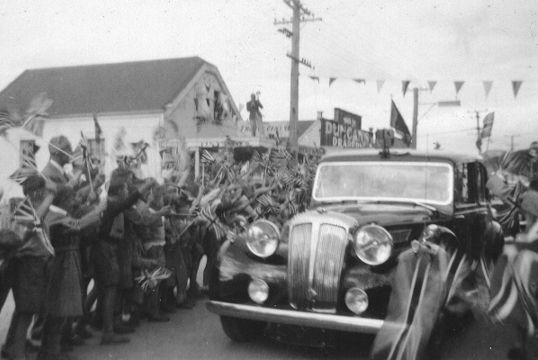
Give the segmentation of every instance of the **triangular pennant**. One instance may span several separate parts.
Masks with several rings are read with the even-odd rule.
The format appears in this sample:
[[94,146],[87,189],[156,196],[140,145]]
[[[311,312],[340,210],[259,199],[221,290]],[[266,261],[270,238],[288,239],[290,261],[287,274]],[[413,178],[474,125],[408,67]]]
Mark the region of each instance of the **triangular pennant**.
[[485,98],[487,99],[492,88],[493,82],[494,81],[483,81],[483,85],[485,94]]
[[365,79],[355,78],[352,80],[360,84],[363,83],[361,84],[365,84]]
[[329,80],[329,86],[333,85],[332,84],[336,79],[336,77],[330,77]]
[[520,89],[521,85],[522,85],[522,81],[512,81],[512,85],[514,96],[514,98],[516,98]]
[[319,83],[320,80],[318,76],[309,76],[310,79],[314,81],[317,81]]
[[408,87],[410,83],[410,81],[409,80],[405,80],[403,81],[402,82],[402,92],[404,97],[405,97]]
[[380,92],[384,84],[385,80],[376,80],[377,90],[378,94]]
[[431,93],[434,89],[437,83],[437,81],[428,81],[428,85],[430,92]]
[[459,92],[464,84],[464,81],[454,81],[455,91],[456,89],[456,94],[457,96]]

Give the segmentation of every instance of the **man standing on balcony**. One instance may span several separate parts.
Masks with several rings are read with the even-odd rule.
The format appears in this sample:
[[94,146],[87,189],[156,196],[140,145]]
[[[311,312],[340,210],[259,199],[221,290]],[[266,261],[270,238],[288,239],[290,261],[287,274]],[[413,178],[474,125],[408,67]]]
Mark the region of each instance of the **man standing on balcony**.
[[263,109],[263,106],[259,100],[259,92],[258,96],[252,92],[251,99],[246,106],[249,113],[249,118],[251,126],[252,136],[263,136],[264,132],[262,121],[262,115],[259,109]]

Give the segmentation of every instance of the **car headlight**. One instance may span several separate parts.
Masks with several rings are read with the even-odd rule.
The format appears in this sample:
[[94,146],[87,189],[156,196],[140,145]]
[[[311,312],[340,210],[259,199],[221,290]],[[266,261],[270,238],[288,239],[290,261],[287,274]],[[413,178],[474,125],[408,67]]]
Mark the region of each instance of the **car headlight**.
[[248,227],[247,234],[247,239],[246,244],[250,251],[255,255],[262,258],[266,258],[274,254],[277,249],[280,237],[280,233],[277,226],[271,222],[266,220],[257,220]]
[[392,237],[388,231],[382,227],[374,224],[370,225],[365,225],[358,230],[354,237],[354,249],[359,259],[369,265],[380,265],[387,261],[392,253],[393,241]]
[[357,287],[353,287],[346,292],[345,299],[345,303],[349,310],[358,315],[364,312],[368,308],[369,302],[368,297],[365,291]]
[[269,293],[269,288],[268,284],[264,281],[260,279],[253,279],[250,283],[248,287],[248,293],[251,300],[258,304],[262,304],[268,299]]

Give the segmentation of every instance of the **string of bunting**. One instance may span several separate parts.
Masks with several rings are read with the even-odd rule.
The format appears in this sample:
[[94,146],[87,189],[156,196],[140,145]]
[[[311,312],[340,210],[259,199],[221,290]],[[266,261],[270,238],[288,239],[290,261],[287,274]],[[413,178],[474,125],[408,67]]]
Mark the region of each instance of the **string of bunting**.
[[[338,80],[351,80],[359,84],[366,85],[366,79],[362,78],[355,78],[329,77],[328,80],[329,87]],[[522,80],[512,80],[511,83],[514,98],[517,98],[523,82]],[[494,81],[489,80],[482,81],[485,97],[487,99],[493,87]],[[457,80],[453,82],[456,94],[457,96],[467,81]],[[402,80],[401,83],[403,96],[405,96],[412,80]],[[377,92],[380,93],[386,81],[387,80],[382,79],[375,80]],[[432,93],[438,82],[434,80],[427,81],[430,92]],[[313,81],[320,83],[320,76],[311,75],[307,76]]]

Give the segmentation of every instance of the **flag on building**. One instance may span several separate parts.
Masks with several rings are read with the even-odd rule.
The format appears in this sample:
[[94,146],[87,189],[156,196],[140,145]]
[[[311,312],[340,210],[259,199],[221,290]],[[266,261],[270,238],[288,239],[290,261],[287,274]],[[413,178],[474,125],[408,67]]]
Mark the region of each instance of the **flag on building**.
[[395,104],[391,99],[391,106],[390,125],[395,131],[395,137],[402,139],[408,147],[411,143],[412,137],[408,128],[403,118]]

